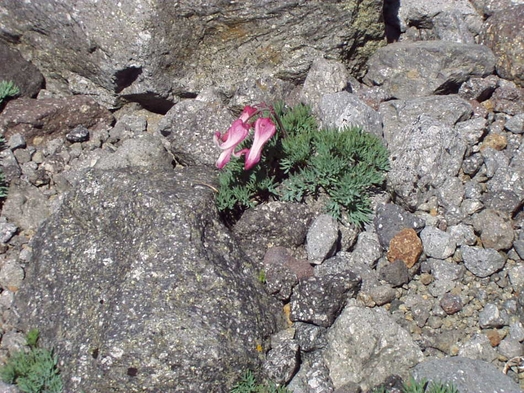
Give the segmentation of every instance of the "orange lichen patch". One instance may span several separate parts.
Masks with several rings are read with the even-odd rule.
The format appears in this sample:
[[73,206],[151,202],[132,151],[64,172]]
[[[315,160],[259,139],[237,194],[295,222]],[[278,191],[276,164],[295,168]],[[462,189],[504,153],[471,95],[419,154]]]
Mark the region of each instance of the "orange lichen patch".
[[398,260],[402,260],[408,268],[411,268],[418,260],[423,250],[422,243],[415,230],[411,228],[406,228],[402,230],[390,241],[389,248],[387,255],[387,259],[391,262]]
[[494,134],[490,134],[485,137],[480,148],[481,151],[486,149],[487,148],[492,148],[500,151],[506,148],[507,144],[507,139],[504,135],[500,134],[498,134],[492,133]]
[[283,306],[283,310],[286,321],[289,327],[290,327],[294,324],[293,323],[290,318],[291,312],[291,305],[292,304],[288,303]]
[[486,335],[488,338],[492,347],[495,347],[499,345],[502,339],[502,338],[499,333],[496,329],[493,329],[486,332]]
[[260,353],[264,352],[264,348],[262,344],[261,343],[257,341],[256,346],[256,350],[259,354]]

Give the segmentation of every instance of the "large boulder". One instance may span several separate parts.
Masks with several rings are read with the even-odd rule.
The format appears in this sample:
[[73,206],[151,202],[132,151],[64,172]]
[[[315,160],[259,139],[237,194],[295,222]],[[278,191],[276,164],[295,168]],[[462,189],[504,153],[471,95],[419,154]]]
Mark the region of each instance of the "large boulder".
[[417,42],[403,42],[395,43],[379,49],[370,59],[368,72],[363,81],[370,86],[376,85],[382,86],[388,94],[395,98],[404,99],[441,94],[451,94],[457,92],[462,83],[473,77],[484,77],[493,73],[495,66],[495,56],[488,47],[474,44],[466,44],[444,41],[421,41]]
[[47,87],[52,90],[71,91],[96,95],[109,106],[118,106],[118,96],[137,101],[155,111],[166,112],[179,97],[192,97],[205,86],[212,85],[229,89],[246,78],[272,74],[284,80],[303,81],[313,59],[323,56],[344,61],[351,71],[358,74],[371,54],[383,43],[382,0],[368,0],[305,2],[273,0],[261,2],[257,0],[238,2],[191,0],[181,2],[133,0],[95,2],[58,0],[44,0],[36,2],[21,2],[17,0],[5,0],[0,7],[0,38],[11,43],[38,66],[46,77]]
[[40,228],[32,240],[32,254],[23,286],[16,296],[16,306],[22,326],[39,328],[43,346],[55,348],[67,392],[88,391],[92,393],[149,391],[162,392],[226,392],[244,369],[257,367],[268,337],[276,328],[273,304],[261,285],[248,259],[219,220],[214,205],[214,192],[203,183],[214,184],[214,173],[198,166],[173,171],[127,168],[89,171],[57,210]]
[[482,43],[490,47],[497,57],[496,69],[499,76],[505,79],[511,80],[524,88],[524,30],[521,28],[524,17],[524,3],[497,12],[485,22],[482,38]]

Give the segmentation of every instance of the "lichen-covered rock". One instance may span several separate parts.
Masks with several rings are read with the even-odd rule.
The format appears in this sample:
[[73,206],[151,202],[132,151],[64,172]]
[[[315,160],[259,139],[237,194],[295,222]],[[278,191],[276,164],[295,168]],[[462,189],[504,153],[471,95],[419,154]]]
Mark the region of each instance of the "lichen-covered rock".
[[418,346],[404,329],[398,325],[384,310],[363,308],[351,304],[346,307],[326,334],[328,343],[323,352],[323,356],[330,371],[330,376],[336,389],[349,382],[358,383],[365,390],[384,381],[386,377],[392,374],[407,376],[410,368],[419,363],[424,357]]
[[524,18],[524,3],[507,8],[495,13],[485,22],[484,29],[482,36],[482,43],[491,48],[497,57],[496,69],[499,76],[505,79],[511,80],[524,88],[524,32],[522,28],[522,21]]
[[41,227],[32,240],[32,257],[27,266],[27,276],[16,298],[16,306],[24,327],[39,328],[43,346],[55,348],[67,391],[87,391],[95,393],[152,391],[171,392],[227,392],[238,377],[239,370],[258,367],[259,349],[275,328],[273,303],[258,281],[256,272],[216,215],[213,190],[197,184],[201,182],[214,183],[214,174],[199,166],[173,171],[150,171],[134,168],[91,171],[84,176],[58,209]]
[[194,96],[205,86],[213,85],[229,90],[248,76],[255,78],[271,74],[283,80],[303,81],[314,58],[325,56],[343,61],[350,71],[358,74],[371,54],[383,43],[382,0],[364,0],[328,2],[303,2],[275,0],[234,2],[194,0],[173,3],[172,1],[123,0],[118,2],[70,2],[62,0],[47,0],[21,3],[17,0],[2,1],[0,16],[0,36],[17,37],[16,46],[37,65],[46,77],[48,89],[94,95],[108,107],[117,107],[121,97],[137,102],[154,111],[164,113],[182,97]]

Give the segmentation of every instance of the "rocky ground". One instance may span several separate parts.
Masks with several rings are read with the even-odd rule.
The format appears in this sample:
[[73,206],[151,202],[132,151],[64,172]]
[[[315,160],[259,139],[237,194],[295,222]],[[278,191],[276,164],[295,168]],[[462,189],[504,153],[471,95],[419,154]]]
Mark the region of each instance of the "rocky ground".
[[[403,373],[424,360],[452,359],[441,368],[414,368],[419,376],[445,376],[460,368],[478,374],[478,381],[458,381],[462,392],[518,392],[517,384],[524,388],[524,142],[524,93],[521,76],[509,61],[500,65],[500,51],[514,57],[510,50],[491,43],[490,32],[524,16],[523,5],[500,11],[490,30],[484,24],[485,15],[473,14],[471,9],[434,13],[432,28],[423,28],[415,23],[417,13],[404,6],[399,23],[400,42],[381,48],[368,62],[368,72],[361,82],[350,76],[342,64],[322,59],[315,61],[303,86],[290,93],[282,81],[266,79],[264,86],[247,84],[228,100],[214,89],[206,89],[195,99],[185,99],[161,116],[132,103],[113,113],[86,96],[54,97],[42,90],[38,99],[22,98],[9,102],[0,115],[0,124],[6,135],[7,147],[2,153],[2,166],[10,186],[0,219],[0,307],[2,318],[1,358],[23,345],[23,333],[12,317],[15,294],[24,283],[26,265],[30,259],[31,240],[41,223],[59,207],[63,198],[91,168],[106,170],[125,167],[165,168],[197,164],[213,165],[216,155],[209,132],[226,128],[235,117],[230,113],[251,100],[268,100],[267,90],[291,102],[308,102],[323,125],[362,124],[367,130],[383,137],[390,151],[392,166],[385,189],[374,197],[375,210],[373,221],[360,230],[319,213],[313,204],[298,206],[271,202],[246,213],[233,229],[246,252],[266,274],[266,288],[288,311],[290,327],[275,335],[265,366],[267,373],[297,392],[357,392],[380,383],[393,372]],[[462,358],[485,361],[481,363],[460,364]],[[522,33],[515,34],[522,56]],[[483,369],[485,362],[493,365],[498,372]]]

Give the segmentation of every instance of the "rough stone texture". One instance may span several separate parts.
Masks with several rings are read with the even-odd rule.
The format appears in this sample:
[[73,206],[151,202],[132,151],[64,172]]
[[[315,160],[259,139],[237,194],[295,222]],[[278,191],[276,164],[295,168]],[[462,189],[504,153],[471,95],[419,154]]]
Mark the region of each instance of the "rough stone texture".
[[65,135],[76,127],[82,125],[92,131],[109,129],[114,121],[113,115],[107,110],[99,105],[91,98],[87,96],[74,96],[63,98],[49,98],[41,99],[21,98],[10,101],[0,115],[0,130],[7,138],[16,133],[21,133],[29,144],[36,144],[35,137],[40,144]]
[[313,62],[300,92],[300,101],[310,106],[314,114],[318,114],[321,100],[323,96],[332,93],[337,93],[347,88],[349,76],[347,70],[341,62],[319,58]]
[[392,262],[385,264],[380,268],[379,273],[379,278],[385,281],[393,287],[398,287],[408,283],[409,281],[409,274],[408,269],[406,265],[402,260],[396,260]]
[[469,100],[475,100],[481,102],[489,98],[498,85],[498,77],[494,75],[490,75],[484,78],[473,77],[465,82],[460,86],[458,94],[463,98]]
[[[502,112],[512,116],[524,112],[524,88],[519,88],[512,82],[501,80],[500,85],[494,92],[490,99],[484,103],[498,112]],[[503,84],[502,82],[507,82]]]
[[505,258],[493,249],[488,249],[477,247],[472,247],[465,245],[461,246],[462,255],[466,268],[471,272],[478,277],[487,277],[501,269],[505,263]]
[[173,171],[145,171],[140,169],[96,170],[89,172],[32,239],[32,257],[27,266],[27,276],[16,298],[17,311],[25,328],[38,326],[44,346],[52,344],[58,357],[67,390],[97,392],[139,392],[144,386],[153,391],[205,391],[226,392],[238,376],[238,370],[257,366],[257,345],[263,345],[275,328],[273,304],[258,281],[256,272],[216,215],[212,191],[206,187],[194,187],[196,182],[214,182],[214,175],[200,166]]
[[275,383],[281,385],[287,383],[293,377],[299,366],[299,346],[296,340],[287,340],[280,343],[269,351],[263,366],[263,371],[265,376]]
[[509,119],[508,120],[505,124],[505,128],[511,132],[517,134],[523,134],[524,132],[524,113],[522,113],[514,116]]
[[0,40],[0,80],[7,81],[13,81],[20,91],[20,96],[27,97],[35,97],[43,86],[44,84],[44,80],[43,76],[37,68],[32,63],[27,61],[16,51],[9,48],[4,42]]
[[358,74],[368,58],[383,42],[382,2],[377,0],[360,0],[348,2],[304,2],[273,0],[265,1],[262,6],[257,0],[250,0],[241,4],[215,0],[211,1],[195,0],[175,3],[165,0],[158,1],[82,2],[73,3],[63,0],[48,0],[21,3],[17,0],[6,0],[2,4],[0,37],[30,57],[46,76],[48,87],[56,91],[72,90],[79,93],[98,95],[98,99],[113,107],[119,104],[116,96],[139,102],[153,111],[165,113],[179,97],[195,96],[203,87],[213,85],[229,89],[247,76],[256,77],[271,74],[286,80],[303,80],[313,60],[323,55],[343,61],[351,72]]
[[94,167],[98,169],[112,169],[130,167],[141,167],[154,168],[160,170],[167,170],[173,167],[172,162],[172,158],[165,149],[159,137],[151,134],[145,134],[135,139],[126,139],[114,153],[109,153],[101,157],[96,163]]
[[315,218],[308,231],[306,239],[306,249],[310,263],[316,264],[320,264],[327,258],[333,255],[337,247],[337,242],[339,237],[337,221],[330,214],[321,214]]
[[445,259],[454,254],[456,248],[456,244],[450,234],[432,226],[427,226],[421,231],[420,236],[426,254],[430,257],[438,259]]
[[350,382],[358,383],[364,389],[368,389],[384,381],[388,375],[395,374],[405,377],[409,374],[410,368],[420,362],[424,357],[418,346],[404,329],[399,326],[387,313],[380,309],[367,309],[348,304],[326,335],[328,343],[323,353],[324,358],[328,366],[333,384],[337,388]]
[[411,268],[418,260],[423,250],[422,243],[415,230],[411,228],[405,228],[398,233],[390,242],[387,257],[390,262],[400,260],[406,264],[407,268]]
[[512,220],[506,215],[491,209],[485,209],[473,217],[473,225],[477,233],[480,233],[481,240],[484,247],[499,250],[506,250],[512,247],[514,235]]
[[488,303],[479,314],[479,326],[483,329],[496,328],[500,328],[506,325],[508,325],[509,321],[508,316],[506,312],[500,310],[496,305],[492,303]]
[[413,209],[429,198],[428,189],[432,187],[439,188],[448,177],[456,175],[461,167],[466,147],[466,143],[458,131],[451,127],[458,122],[470,119],[472,112],[472,107],[468,102],[457,96],[450,95],[445,97],[434,96],[408,100],[394,100],[380,104],[379,112],[383,115],[384,125],[384,136],[390,152],[391,169],[388,174],[388,186],[396,195],[405,207]]
[[451,382],[462,393],[520,393],[522,389],[509,376],[505,375],[493,365],[482,360],[470,359],[463,357],[449,357],[442,359],[434,359],[418,364],[413,371],[413,375],[416,380],[421,380],[423,379],[444,382]]
[[312,323],[319,326],[327,327],[331,326],[345,305],[348,298],[356,296],[360,288],[360,280],[355,274],[350,271],[346,271],[338,274],[328,274],[318,277],[312,277],[299,283],[291,297],[291,313],[290,317],[292,321],[298,321]]
[[319,107],[320,117],[323,127],[329,127],[340,128],[354,126],[362,127],[366,131],[379,137],[383,137],[382,120],[380,114],[362,101],[357,95],[343,91],[338,93],[327,94],[322,97]]
[[410,228],[418,232],[423,228],[425,224],[424,220],[405,210],[396,204],[388,203],[377,207],[374,219],[374,227],[381,245],[384,249],[388,247],[395,236],[405,228]]
[[175,105],[162,119],[159,123],[159,131],[170,143],[172,153],[181,164],[188,165],[203,164],[212,165],[216,162],[221,151],[214,143],[213,138],[215,132],[219,132],[223,133],[227,131],[235,119],[220,102],[207,102],[196,100],[185,100]]
[[480,45],[470,44],[464,44],[442,41],[425,41],[421,42],[403,42],[395,43],[379,49],[369,60],[369,66],[364,81],[369,86],[378,85],[383,87],[393,98],[404,99],[441,94],[450,94],[458,92],[460,85],[471,77],[485,77],[493,72],[495,64],[495,57],[489,48]]
[[513,81],[524,88],[524,32],[522,28],[522,20],[524,20],[524,4],[520,4],[497,12],[487,19],[484,26],[481,42],[492,49],[496,57],[496,69],[499,76],[505,79]]
[[261,262],[268,248],[276,246],[293,247],[303,245],[311,218],[311,214],[308,207],[303,204],[283,202],[270,202],[246,211],[241,218],[236,224],[233,230],[245,252],[256,262]]
[[524,4],[524,0],[470,0],[471,4],[475,7],[480,14],[486,17],[490,16],[497,12],[505,9],[512,6],[520,4]]
[[461,297],[458,295],[454,295],[450,293],[446,293],[441,299],[439,303],[441,307],[446,313],[446,314],[451,315],[456,313],[460,311],[463,307],[463,303]]
[[26,182],[18,180],[11,183],[8,191],[8,195],[2,207],[2,215],[22,230],[30,229],[35,230],[51,213],[51,206],[43,192],[37,187],[31,185]]

